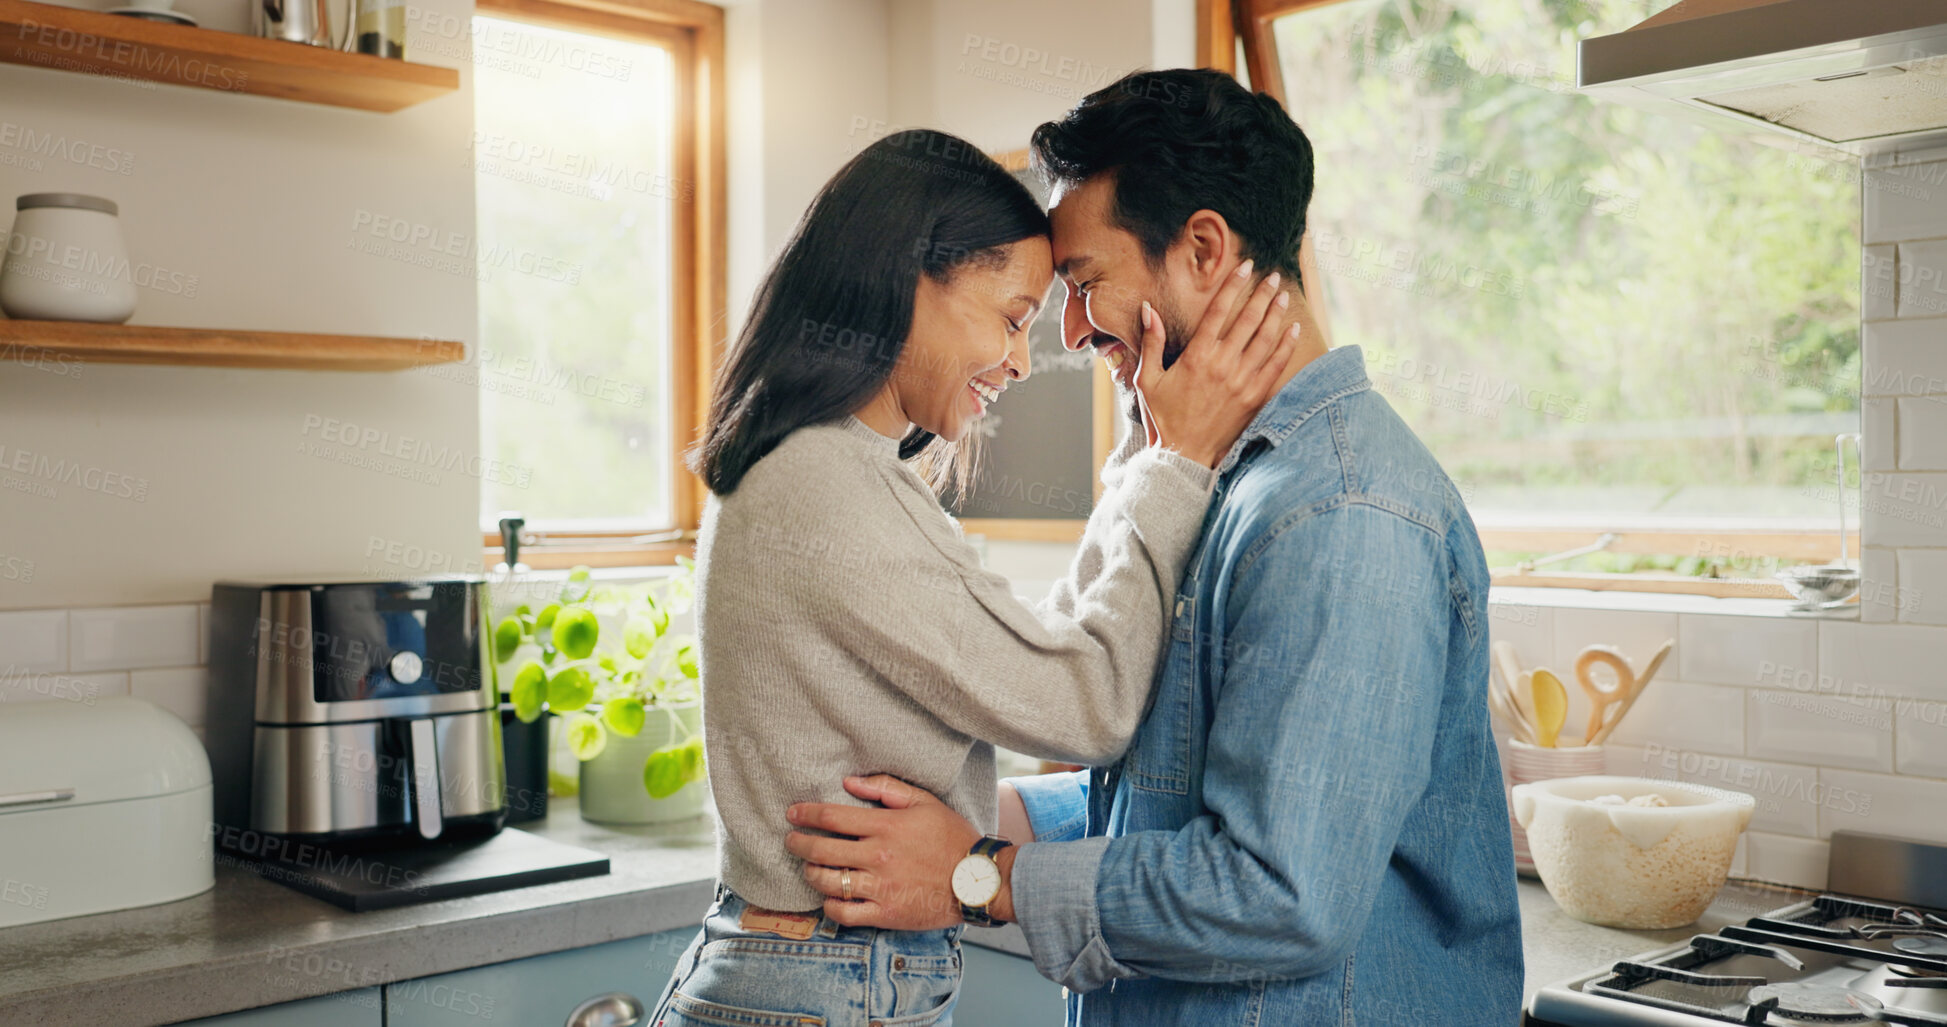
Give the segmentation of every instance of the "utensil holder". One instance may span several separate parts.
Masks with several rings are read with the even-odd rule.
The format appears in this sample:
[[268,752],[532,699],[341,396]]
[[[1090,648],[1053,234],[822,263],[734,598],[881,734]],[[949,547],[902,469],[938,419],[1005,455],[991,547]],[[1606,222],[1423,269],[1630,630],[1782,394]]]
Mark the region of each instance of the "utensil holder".
[[[1510,786],[1554,779],[1605,774],[1607,770],[1604,747],[1600,745],[1562,748],[1545,748],[1514,739],[1508,739],[1507,770]],[[1510,822],[1516,871],[1523,876],[1539,877],[1529,852],[1525,833],[1513,817],[1510,799]]]

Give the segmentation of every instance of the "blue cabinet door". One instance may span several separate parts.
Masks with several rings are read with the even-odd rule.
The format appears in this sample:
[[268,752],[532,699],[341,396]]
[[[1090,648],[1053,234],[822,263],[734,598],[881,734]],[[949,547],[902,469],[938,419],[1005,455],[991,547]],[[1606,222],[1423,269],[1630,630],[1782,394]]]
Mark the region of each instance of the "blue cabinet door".
[[625,992],[636,996],[647,1010],[659,997],[679,957],[699,928],[687,927],[666,932],[386,985],[384,986],[385,1027],[487,1027],[499,1023],[518,1027],[560,1027],[572,1009],[586,999],[609,992]]
[[382,1027],[382,997],[379,988],[366,988],[192,1021],[185,1021],[181,1027]]
[[1062,987],[1038,974],[1029,959],[963,942],[963,985],[954,1015],[954,1027],[1061,1027],[1064,1015]]

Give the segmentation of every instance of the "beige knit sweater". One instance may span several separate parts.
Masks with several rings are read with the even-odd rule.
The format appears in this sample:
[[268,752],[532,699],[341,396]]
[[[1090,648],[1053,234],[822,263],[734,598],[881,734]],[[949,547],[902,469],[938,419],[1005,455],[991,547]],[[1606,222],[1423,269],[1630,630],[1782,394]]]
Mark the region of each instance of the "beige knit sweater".
[[801,863],[784,849],[786,807],[801,800],[862,804],[841,786],[845,774],[888,773],[927,789],[987,833],[998,825],[993,743],[1043,759],[1103,763],[1123,752],[1145,711],[1175,589],[1198,537],[1213,472],[1168,450],[1142,448],[1113,466],[1068,575],[1038,607],[1017,600],[1006,577],[987,571],[922,479],[897,457],[898,442],[851,418],[794,432],[749,471],[734,494],[709,499],[699,537],[697,606],[709,778],[720,817],[719,875],[732,890],[756,906],[778,910],[814,910],[823,898],[802,879]]

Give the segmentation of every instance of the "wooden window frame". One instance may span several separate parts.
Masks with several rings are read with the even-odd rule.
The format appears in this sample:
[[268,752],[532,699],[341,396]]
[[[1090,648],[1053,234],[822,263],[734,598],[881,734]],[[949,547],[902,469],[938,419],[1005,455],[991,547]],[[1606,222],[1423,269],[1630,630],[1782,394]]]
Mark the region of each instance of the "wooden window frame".
[[[1478,528],[1484,548],[1493,551],[1560,553],[1592,544],[1606,532],[1616,535],[1607,552],[1644,555],[1698,555],[1717,554],[1823,563],[1838,559],[1839,545],[1835,531],[1776,530],[1756,525],[1741,529],[1668,523],[1600,529],[1564,524],[1513,525],[1488,522]],[[1198,0],[1196,54],[1199,65],[1237,75],[1237,55],[1241,49],[1250,86],[1287,104],[1273,26],[1283,16],[1342,3],[1348,0]],[[1767,579],[1710,579],[1661,574],[1612,574],[1497,568],[1491,582],[1499,587],[1541,587],[1682,594],[1722,597],[1792,598],[1780,583]],[[1302,273],[1312,281],[1317,267],[1307,252],[1312,240],[1308,232],[1300,257]],[[1852,554],[1861,552],[1856,533],[1850,539]],[[1322,303],[1318,314],[1323,328]]]
[[[671,53],[676,91],[671,178],[691,186],[690,203],[672,203],[673,273],[671,355],[671,506],[674,522],[667,530],[542,531],[522,548],[522,561],[535,568],[660,565],[692,553],[707,489],[685,465],[685,453],[706,421],[713,374],[724,345],[719,335],[727,321],[727,254],[725,45],[723,8],[696,0],[479,0],[474,13],[663,47]],[[496,531],[483,533],[485,565],[499,563],[503,554]]]

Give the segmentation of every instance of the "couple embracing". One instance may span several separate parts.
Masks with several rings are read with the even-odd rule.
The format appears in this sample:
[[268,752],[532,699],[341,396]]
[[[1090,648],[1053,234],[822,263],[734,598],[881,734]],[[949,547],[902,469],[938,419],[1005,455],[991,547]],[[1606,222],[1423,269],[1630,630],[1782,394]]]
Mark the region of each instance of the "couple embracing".
[[[698,608],[710,781],[721,820],[718,894],[650,1022],[677,1025],[950,1024],[967,924],[1019,923],[1040,973],[1067,986],[1070,1024],[1511,1024],[1518,1016],[1522,962],[1507,816],[1483,694],[1488,676],[1487,566],[1458,491],[1368,381],[1358,348],[1325,349],[1297,265],[1314,178],[1311,144],[1276,102],[1213,70],[1135,72],[1034,132],[1033,157],[1055,190],[1046,213],[1008,172],[960,139],[925,130],[895,133],[862,151],[821,190],[767,279],[721,371],[695,464],[712,492],[700,540]],[[1063,341],[1106,362],[1133,417],[1067,575],[1038,606],[1019,601],[941,511],[936,489],[971,481],[979,416],[1031,372],[1027,334],[1056,275],[1064,282]],[[1090,769],[996,783],[994,745]]]

